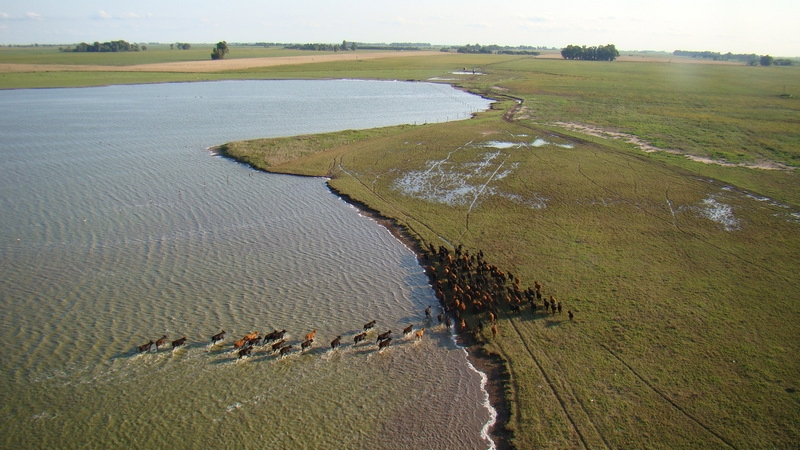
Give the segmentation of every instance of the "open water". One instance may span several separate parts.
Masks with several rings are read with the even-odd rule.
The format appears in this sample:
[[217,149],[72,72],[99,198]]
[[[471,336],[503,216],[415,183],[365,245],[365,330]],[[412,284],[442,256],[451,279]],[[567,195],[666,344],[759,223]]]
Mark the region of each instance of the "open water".
[[[0,447],[18,448],[486,448],[492,445],[481,433],[491,417],[479,376],[445,330],[425,319],[424,308],[437,302],[415,255],[383,228],[326,190],[325,180],[265,174],[210,154],[206,148],[233,140],[462,119],[489,106],[487,101],[436,83],[340,81],[247,81],[5,91],[0,96]],[[252,331],[287,330],[287,342],[297,345],[314,328],[318,334],[313,349],[279,358],[260,347],[248,358],[238,359],[231,342]],[[391,347],[378,352],[373,331],[365,344],[354,346],[352,337],[374,318],[377,332],[394,331]],[[189,344],[173,351],[168,344],[156,353],[139,354],[137,346],[167,334],[170,341],[186,336]],[[401,336],[406,325],[427,329],[421,342]],[[210,335],[225,329],[230,337],[220,345],[210,346]],[[332,352],[329,342],[340,334],[344,345]]]

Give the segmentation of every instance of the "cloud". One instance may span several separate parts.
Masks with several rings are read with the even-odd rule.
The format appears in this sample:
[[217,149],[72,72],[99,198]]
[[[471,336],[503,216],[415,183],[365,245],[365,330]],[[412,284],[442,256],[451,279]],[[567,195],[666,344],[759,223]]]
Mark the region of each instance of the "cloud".
[[99,19],[110,19],[113,17],[112,16],[103,10],[101,10],[97,12],[97,14],[92,18]]
[[28,19],[35,20],[41,20],[42,18],[40,14],[33,12],[28,12],[25,14]]
[[10,17],[10,15],[6,13],[0,12],[0,19],[9,19]]

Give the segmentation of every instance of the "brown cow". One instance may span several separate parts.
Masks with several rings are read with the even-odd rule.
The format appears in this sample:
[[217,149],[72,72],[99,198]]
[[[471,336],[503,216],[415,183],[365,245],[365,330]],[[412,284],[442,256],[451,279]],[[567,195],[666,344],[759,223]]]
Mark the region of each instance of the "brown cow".
[[282,339],[281,340],[273,344],[272,345],[272,350],[275,351],[279,350],[285,343],[285,341],[286,340]]
[[150,340],[147,344],[140,345],[137,347],[140,353],[152,351],[157,351],[157,345],[156,347],[154,341]]
[[341,342],[341,336],[337,336],[332,342],[331,340],[331,348],[333,349],[335,349],[339,346]]
[[372,320],[364,325],[363,329],[365,330],[363,331],[368,331],[368,330],[373,328],[376,324],[376,320]]
[[496,337],[498,333],[497,325],[495,324],[494,323],[491,329],[494,338],[495,337]]
[[307,340],[301,343],[301,351],[303,351],[308,348],[312,346],[314,340],[312,339],[307,339]]
[[290,352],[293,347],[292,345],[288,345],[283,347],[280,349],[280,356],[284,356],[286,354]]
[[411,333],[413,329],[413,324],[412,324],[405,328],[404,327],[403,334],[406,335],[407,335]]
[[248,356],[252,353],[253,349],[252,347],[246,347],[238,351],[238,358],[240,359],[246,356]]
[[187,339],[186,337],[182,337],[182,338],[172,341],[172,347],[174,348],[185,345]]
[[571,310],[568,310],[568,312],[569,320],[572,321],[574,317],[574,315]]
[[234,342],[234,347],[237,349],[244,347],[249,341],[248,340],[243,338]]
[[392,340],[392,338],[388,337],[387,338],[379,342],[379,351],[389,346]]
[[431,316],[431,306],[429,305],[425,310],[426,317],[430,318]]
[[423,328],[415,332],[415,338],[416,340],[420,340],[423,336],[425,331],[425,329]]
[[244,339],[248,341],[252,341],[258,338],[259,333],[257,332],[252,332],[244,336]]
[[306,334],[305,339],[306,341],[313,340],[316,335],[316,331],[315,329],[310,332]]
[[167,335],[163,335],[160,339],[157,340],[155,344],[157,347],[161,347],[162,346],[166,343],[167,337]]

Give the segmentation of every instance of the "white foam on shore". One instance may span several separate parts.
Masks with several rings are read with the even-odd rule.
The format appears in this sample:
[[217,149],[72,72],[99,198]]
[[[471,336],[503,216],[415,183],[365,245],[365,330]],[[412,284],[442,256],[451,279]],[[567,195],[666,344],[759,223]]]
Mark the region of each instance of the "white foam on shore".
[[476,368],[468,358],[469,354],[466,348],[457,341],[455,332],[450,329],[450,338],[456,346],[464,352],[465,359],[469,368],[480,376],[481,380],[481,389],[484,397],[482,405],[487,411],[489,415],[489,419],[483,426],[480,433],[481,438],[488,442],[488,450],[496,450],[497,446],[490,436],[489,431],[495,424],[497,419],[497,410],[491,405],[489,393],[486,387],[488,380],[488,376]]
[[[481,390],[484,395],[484,400],[482,405],[486,408],[489,414],[489,419],[483,426],[480,433],[481,438],[488,442],[490,450],[494,450],[497,448],[495,443],[491,438],[489,431],[496,422],[497,418],[497,410],[491,405],[490,398],[488,391],[486,388],[488,381],[488,376],[484,373],[478,370],[472,363],[468,361],[469,367],[481,376]],[[468,352],[464,349],[465,354]]]

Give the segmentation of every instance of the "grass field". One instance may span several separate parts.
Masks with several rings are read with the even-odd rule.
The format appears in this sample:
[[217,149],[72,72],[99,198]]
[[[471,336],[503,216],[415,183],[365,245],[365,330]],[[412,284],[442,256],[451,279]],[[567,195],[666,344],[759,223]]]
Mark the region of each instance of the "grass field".
[[[652,62],[593,63],[488,55],[448,55],[266,67],[208,75],[230,78],[373,78],[429,80],[432,76],[499,100],[492,110],[465,121],[233,143],[222,149],[230,156],[271,171],[329,176],[331,187],[391,219],[420,243],[449,246],[460,244],[472,254],[483,251],[488,261],[519,278],[524,289],[538,282],[576,316],[572,322],[563,315],[533,313],[526,302],[518,315],[501,302],[497,338],[487,328],[477,335],[478,345],[504,359],[509,378],[504,389],[511,413],[507,427],[516,448],[794,448],[800,440],[800,257],[800,181],[795,169],[800,153],[799,68]],[[562,124],[577,124],[634,135],[655,146],[677,152],[646,153],[628,142],[584,134]],[[768,170],[694,162],[685,153],[728,163],[781,163],[786,169]],[[471,328],[488,314],[470,309],[464,315]],[[484,75],[452,75],[462,67],[475,68]]]
[[[80,52],[61,52],[59,48],[74,48],[75,45],[27,47],[0,47],[0,63],[26,64],[102,65],[119,66],[126,66],[138,64],[145,64],[205,60],[210,59],[210,55],[216,44],[193,44],[189,50],[182,50],[170,49],[169,44],[145,44],[148,50],[136,52],[102,52],[98,53]],[[288,50],[276,47],[246,46],[236,46],[230,45],[231,52],[225,57],[232,59],[303,55],[309,53],[298,50]]]

